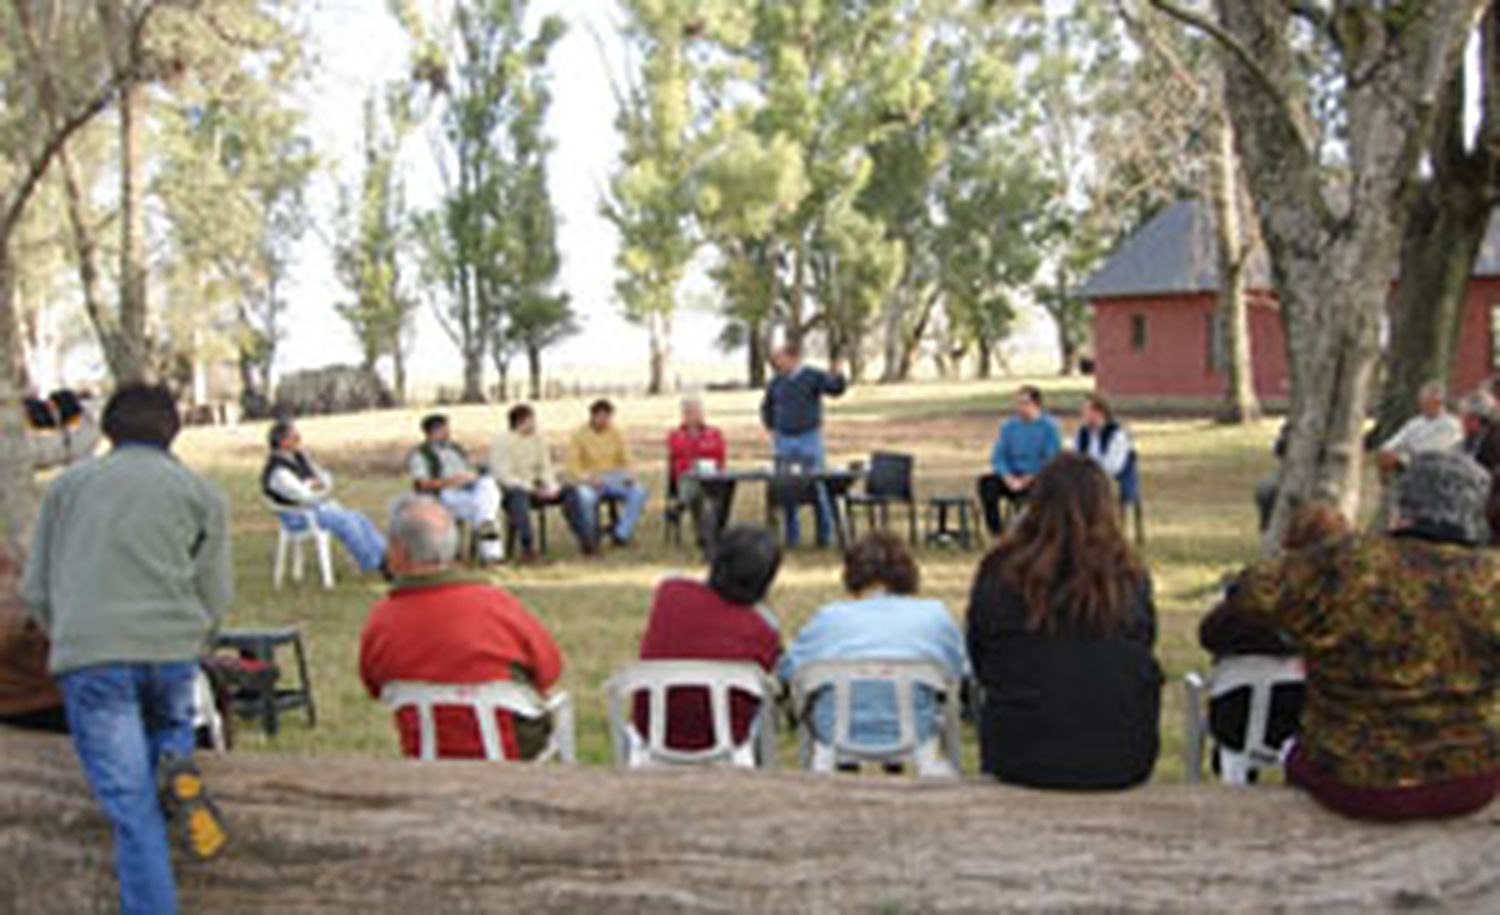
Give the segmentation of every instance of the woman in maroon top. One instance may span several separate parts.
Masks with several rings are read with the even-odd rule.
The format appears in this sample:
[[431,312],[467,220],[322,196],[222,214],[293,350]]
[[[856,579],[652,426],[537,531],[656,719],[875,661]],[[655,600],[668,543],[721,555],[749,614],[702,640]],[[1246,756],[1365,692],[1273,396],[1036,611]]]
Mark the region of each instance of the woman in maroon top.
[[[707,583],[685,578],[669,578],[658,587],[641,645],[641,660],[688,660],[750,662],[772,672],[781,654],[780,634],[775,619],[758,605],[766,597],[778,571],[782,553],[773,536],[763,528],[737,524],[727,529],[717,542]],[[667,742],[672,749],[690,751],[712,747],[714,735],[708,693],[702,689],[679,689],[669,694]],[[736,742],[747,739],[759,704],[749,696],[736,694],[732,697],[731,724]],[[641,734],[650,730],[644,695],[637,700],[634,720]]]

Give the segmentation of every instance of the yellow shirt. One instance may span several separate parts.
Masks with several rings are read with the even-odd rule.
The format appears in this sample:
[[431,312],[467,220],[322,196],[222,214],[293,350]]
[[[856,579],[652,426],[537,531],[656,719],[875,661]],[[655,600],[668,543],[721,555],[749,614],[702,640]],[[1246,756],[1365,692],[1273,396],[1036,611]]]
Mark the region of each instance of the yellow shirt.
[[567,470],[574,481],[587,481],[608,473],[629,471],[630,465],[630,455],[626,439],[613,425],[601,433],[587,424],[574,433],[568,451]]
[[504,488],[530,490],[538,488],[555,489],[557,484],[547,444],[540,434],[520,435],[513,432],[505,432],[496,438],[492,446],[490,465],[491,474]]

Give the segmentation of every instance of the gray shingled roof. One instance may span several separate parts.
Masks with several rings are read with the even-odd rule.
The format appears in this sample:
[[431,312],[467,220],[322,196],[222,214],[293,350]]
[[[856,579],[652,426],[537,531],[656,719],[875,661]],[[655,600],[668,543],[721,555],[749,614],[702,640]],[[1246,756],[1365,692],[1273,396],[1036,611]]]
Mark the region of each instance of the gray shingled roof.
[[[1197,201],[1185,200],[1169,206],[1123,243],[1117,251],[1083,286],[1083,298],[1091,300],[1134,296],[1210,292],[1219,289],[1219,273],[1215,251],[1213,214],[1211,208]],[[1474,277],[1500,276],[1500,218],[1493,217],[1473,272]],[[1253,288],[1270,288],[1269,264],[1262,248],[1252,254],[1246,282]]]

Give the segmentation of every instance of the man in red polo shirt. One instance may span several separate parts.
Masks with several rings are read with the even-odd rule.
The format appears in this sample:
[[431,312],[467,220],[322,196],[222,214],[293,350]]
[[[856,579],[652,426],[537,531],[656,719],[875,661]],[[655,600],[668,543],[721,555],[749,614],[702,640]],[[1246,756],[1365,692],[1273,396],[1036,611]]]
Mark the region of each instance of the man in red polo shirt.
[[[543,694],[557,682],[563,668],[560,652],[551,636],[511,593],[480,581],[466,578],[452,571],[458,548],[458,534],[451,515],[434,499],[410,496],[398,503],[391,526],[388,563],[397,579],[389,595],[374,606],[361,637],[360,666],[362,679],[371,696],[379,698],[386,684],[400,681],[463,685],[515,680],[524,682]],[[477,722],[468,709],[438,707],[434,713],[439,758],[483,758],[484,752]],[[505,712],[497,715],[506,758],[531,759],[545,747],[551,722],[516,718]],[[414,710],[404,708],[397,716],[397,726],[404,754],[415,758],[419,745],[419,723]]]
[[701,399],[690,397],[682,401],[682,424],[668,434],[667,445],[669,457],[669,492],[674,494],[674,511],[688,510],[694,523],[698,544],[711,556],[714,539],[727,519],[729,503],[733,495],[733,483],[718,481],[705,487],[693,472],[709,468],[721,471],[726,466],[727,446],[721,430],[707,424]]

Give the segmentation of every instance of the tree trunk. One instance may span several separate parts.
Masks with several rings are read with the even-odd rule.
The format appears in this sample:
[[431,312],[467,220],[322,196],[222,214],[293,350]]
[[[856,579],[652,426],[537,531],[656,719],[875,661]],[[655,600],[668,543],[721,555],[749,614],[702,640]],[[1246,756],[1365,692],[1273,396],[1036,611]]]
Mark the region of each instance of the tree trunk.
[[541,347],[533,343],[527,345],[526,352],[528,364],[529,390],[529,398],[534,401],[541,400],[543,396],[543,365],[542,361],[543,351]]
[[27,551],[31,527],[35,519],[36,505],[33,462],[21,406],[22,391],[18,369],[20,343],[14,295],[15,284],[8,241],[0,237],[0,534],[5,540],[0,546],[14,556],[24,556]]
[[407,374],[404,350],[399,339],[391,350],[393,382],[395,402],[399,406],[405,406],[407,402]]
[[469,345],[465,350],[463,356],[463,384],[460,401],[467,404],[480,404],[486,401],[483,385],[484,365],[484,351]]
[[[1272,786],[1237,793],[1217,786],[1148,786],[1131,792],[1087,794],[1026,791],[980,781],[916,782],[899,778],[841,778],[710,770],[623,774],[575,767],[446,763],[251,753],[200,757],[208,784],[223,804],[232,834],[223,858],[203,865],[178,858],[184,912],[313,915],[491,912],[695,915],[699,913],[848,913],[1041,911],[1194,912],[1204,908],[1194,886],[1212,885],[1213,909],[1227,911],[1389,911],[1421,905],[1436,910],[1497,911],[1500,886],[1492,877],[1500,836],[1488,815],[1384,829],[1356,826],[1324,812],[1299,793]],[[114,908],[109,834],[64,738],[6,734],[0,751],[0,896],[26,915],[75,915]],[[1292,849],[1275,837],[1296,836]]]
[[1218,415],[1222,423],[1249,424],[1260,418],[1261,410],[1254,385],[1252,343],[1250,332],[1245,276],[1251,245],[1241,221],[1241,201],[1238,158],[1235,152],[1233,130],[1225,114],[1214,118],[1216,153],[1211,173],[1210,194],[1215,214],[1217,258],[1220,270],[1220,286],[1215,318],[1218,323],[1221,346],[1222,370],[1225,377],[1224,400]]
[[805,304],[807,259],[805,242],[800,236],[792,248],[793,264],[791,285],[788,298],[788,309],[784,330],[785,342],[790,345],[803,346],[806,328],[805,323]]
[[672,318],[669,313],[661,311],[652,311],[648,316],[647,325],[649,341],[649,379],[648,394],[659,395],[668,391],[668,377],[671,365],[671,352]]
[[151,348],[148,333],[146,222],[143,136],[147,114],[147,95],[144,85],[131,81],[120,91],[119,116],[121,200],[120,204],[121,242],[119,256],[119,324],[120,344],[117,364],[111,366],[116,382],[121,384],[146,379],[150,373]]
[[976,341],[978,351],[976,377],[980,380],[989,380],[992,376],[992,364],[994,345],[985,335],[979,335]]
[[766,374],[766,365],[769,355],[765,330],[762,322],[747,322],[747,374],[749,386],[753,389],[759,389],[765,387],[767,381]]

